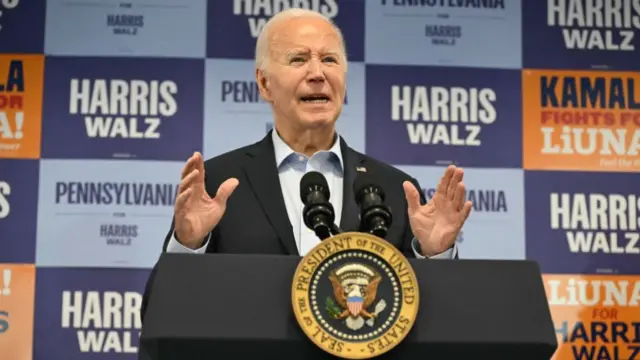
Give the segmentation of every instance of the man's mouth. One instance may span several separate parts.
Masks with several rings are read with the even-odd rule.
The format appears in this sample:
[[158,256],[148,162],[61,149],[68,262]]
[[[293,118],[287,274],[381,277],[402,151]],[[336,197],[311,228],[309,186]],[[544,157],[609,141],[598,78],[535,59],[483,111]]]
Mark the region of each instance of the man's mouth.
[[305,96],[301,97],[301,101],[305,103],[309,103],[320,104],[326,103],[329,101],[329,97],[325,95],[311,95],[309,96]]

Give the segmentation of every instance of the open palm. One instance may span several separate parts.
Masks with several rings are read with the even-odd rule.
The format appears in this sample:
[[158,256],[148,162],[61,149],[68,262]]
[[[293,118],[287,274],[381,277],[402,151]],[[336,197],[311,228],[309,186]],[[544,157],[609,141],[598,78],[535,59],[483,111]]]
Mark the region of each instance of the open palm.
[[227,200],[238,185],[238,180],[234,178],[228,179],[220,185],[214,198],[210,197],[205,188],[204,172],[205,174],[203,159],[200,153],[195,153],[187,162],[182,172],[182,179],[179,187],[179,191],[174,209],[175,229],[178,240],[184,245],[191,248],[199,247],[207,234],[218,224],[226,209]]
[[463,170],[452,165],[448,167],[440,181],[433,196],[427,204],[421,206],[419,193],[413,184],[407,181],[403,185],[408,205],[408,217],[413,234],[419,242],[423,255],[428,256],[439,254],[452,247],[459,232],[470,213],[472,206],[470,201],[465,201],[465,186],[462,181],[464,175]]
[[204,189],[199,190],[199,185],[194,186],[191,194],[187,193],[176,206],[176,219],[180,219],[176,225],[179,232],[188,235],[181,237],[188,243],[192,243],[203,238],[218,224],[224,213],[226,208],[226,200],[237,183],[237,179],[230,179],[221,185],[215,198],[211,198]]

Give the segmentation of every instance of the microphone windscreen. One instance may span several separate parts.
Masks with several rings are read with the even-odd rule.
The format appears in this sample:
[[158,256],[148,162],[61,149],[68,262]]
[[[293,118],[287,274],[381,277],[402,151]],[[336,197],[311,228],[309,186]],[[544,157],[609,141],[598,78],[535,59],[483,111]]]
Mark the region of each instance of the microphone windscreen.
[[325,177],[320,173],[315,171],[311,171],[304,174],[300,182],[300,195],[303,203],[306,205],[308,195],[313,191],[320,191],[325,197],[327,201],[330,199],[330,193],[327,181]]
[[384,192],[380,186],[376,184],[374,177],[371,174],[359,172],[355,179],[353,183],[353,191],[356,199],[356,203],[360,204],[362,197],[366,194],[367,190],[373,188],[378,195],[384,200],[385,195]]

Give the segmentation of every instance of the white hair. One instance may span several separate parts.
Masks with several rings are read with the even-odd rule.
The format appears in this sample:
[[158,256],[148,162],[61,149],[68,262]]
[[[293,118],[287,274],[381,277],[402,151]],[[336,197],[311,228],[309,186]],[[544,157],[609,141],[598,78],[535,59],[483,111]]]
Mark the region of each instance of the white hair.
[[278,13],[269,19],[263,27],[256,41],[255,56],[255,69],[266,70],[269,54],[269,47],[271,43],[270,34],[271,27],[277,22],[302,17],[310,17],[322,19],[331,25],[335,30],[338,36],[340,42],[343,59],[346,67],[347,61],[346,48],[344,39],[341,31],[340,30],[331,19],[318,12],[311,10],[299,8],[289,8]]

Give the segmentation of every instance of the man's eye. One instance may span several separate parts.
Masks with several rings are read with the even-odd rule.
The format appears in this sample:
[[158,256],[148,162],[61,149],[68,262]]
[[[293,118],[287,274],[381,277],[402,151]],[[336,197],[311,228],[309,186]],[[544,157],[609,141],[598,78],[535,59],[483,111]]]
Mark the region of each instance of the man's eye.
[[324,61],[334,62],[337,62],[337,59],[334,57],[326,57],[325,56]]

